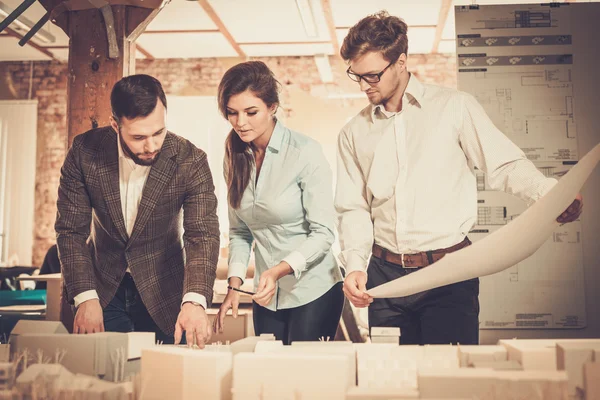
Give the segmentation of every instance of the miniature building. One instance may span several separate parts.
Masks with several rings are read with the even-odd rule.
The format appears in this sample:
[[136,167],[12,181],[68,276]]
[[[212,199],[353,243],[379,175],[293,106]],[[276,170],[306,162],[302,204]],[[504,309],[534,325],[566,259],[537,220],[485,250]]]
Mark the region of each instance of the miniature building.
[[127,334],[111,332],[105,332],[83,335],[59,334],[24,334],[19,336],[14,354],[27,350],[31,355],[40,352],[51,361],[57,352],[64,353],[60,363],[73,373],[79,373],[114,381],[119,372],[115,368],[116,363],[125,364],[128,345],[128,339]]
[[597,359],[596,362],[588,362],[584,364],[583,373],[583,386],[585,398],[587,400],[593,400],[600,399],[600,360]]
[[346,400],[394,400],[417,399],[419,398],[419,391],[412,389],[399,389],[371,388],[353,387],[348,390]]
[[347,361],[346,356],[330,355],[276,353],[257,354],[252,353],[241,353],[234,356],[233,381],[233,400],[282,400],[286,399],[295,400],[345,400],[348,388]]
[[11,332],[9,339],[10,349],[10,353],[13,354],[16,350],[17,343],[20,336],[24,334],[68,334],[67,330],[62,323],[55,321],[20,320],[19,320]]
[[5,390],[9,390],[13,387],[14,383],[14,367],[12,363],[8,362],[0,362],[0,391]]
[[206,351],[174,346],[157,346],[151,349],[142,349],[141,384],[141,397],[145,400],[162,400],[167,399],[188,400],[197,399],[201,393],[203,400],[227,400],[231,399],[232,356],[230,352],[214,351]]
[[600,352],[600,340],[584,340],[586,341],[566,342],[558,342],[556,346],[557,364],[557,369],[567,371],[569,379],[569,396],[576,396],[577,388],[584,390],[583,374],[584,364],[594,361],[594,354],[596,350]]
[[458,345],[460,364],[461,367],[467,367],[477,362],[488,362],[507,361],[508,356],[506,347],[499,345]]
[[243,352],[254,352],[256,346],[258,342],[265,341],[275,341],[275,336],[271,334],[263,334],[259,336],[252,336],[239,340],[235,342],[231,343],[231,351],[233,355]]
[[400,344],[401,336],[401,332],[400,328],[396,327],[371,327],[370,330],[371,343],[385,343]]
[[10,344],[6,343],[7,344],[0,344],[0,362],[8,362],[10,359]]

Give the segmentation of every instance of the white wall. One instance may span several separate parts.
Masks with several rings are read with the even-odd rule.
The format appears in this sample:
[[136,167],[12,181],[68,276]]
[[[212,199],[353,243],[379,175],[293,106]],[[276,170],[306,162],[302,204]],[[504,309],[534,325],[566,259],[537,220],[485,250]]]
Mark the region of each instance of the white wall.
[[218,210],[220,229],[222,233],[228,233],[227,201],[227,190],[223,175],[223,169],[224,145],[225,139],[231,128],[228,122],[219,114],[216,97],[194,96],[167,96],[167,126],[170,131],[189,140],[199,148],[206,152],[214,181],[216,193],[219,201]]
[[0,265],[18,256],[18,265],[32,265],[34,203],[35,189],[37,126],[37,100],[32,101],[0,101],[0,232],[2,241],[0,247]]

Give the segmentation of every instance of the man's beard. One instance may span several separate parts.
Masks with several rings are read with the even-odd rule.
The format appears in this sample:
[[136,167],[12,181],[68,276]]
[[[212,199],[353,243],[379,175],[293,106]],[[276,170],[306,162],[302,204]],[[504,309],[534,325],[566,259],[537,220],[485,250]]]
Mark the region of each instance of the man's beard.
[[383,101],[384,100],[380,97],[373,99],[369,99],[370,103],[375,106],[377,106],[382,105]]
[[402,84],[399,80],[395,88],[385,96],[383,95],[381,91],[377,91],[377,97],[373,98],[374,99],[368,98],[368,99],[372,105],[377,106],[381,105],[385,106],[386,103],[391,100],[391,99],[397,91],[401,90]]
[[369,101],[372,105],[377,106],[382,105],[384,102],[388,100],[383,98],[379,92],[375,97],[372,98],[367,96],[367,97]]
[[[121,134],[118,134],[122,149],[127,156],[128,156],[133,160],[135,164],[143,166],[151,166],[157,161],[160,154],[160,150],[159,149],[153,159],[141,159],[130,149],[122,138]],[[143,153],[146,154],[152,154],[150,153]]]

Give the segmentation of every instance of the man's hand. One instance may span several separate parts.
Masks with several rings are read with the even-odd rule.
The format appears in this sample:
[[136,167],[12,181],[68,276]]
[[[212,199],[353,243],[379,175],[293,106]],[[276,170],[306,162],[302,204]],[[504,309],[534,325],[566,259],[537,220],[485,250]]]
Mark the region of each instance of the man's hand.
[[211,332],[209,320],[203,307],[186,301],[182,306],[175,325],[175,345],[178,345],[181,341],[183,331],[186,331],[186,339],[188,347],[190,347],[195,344],[200,348],[203,349],[211,337]]
[[265,271],[260,277],[256,294],[252,296],[253,301],[262,306],[265,307],[269,304],[275,294],[276,286],[276,282],[282,277],[293,273],[293,270],[287,262],[283,261],[276,266]]
[[367,307],[374,299],[366,293],[366,288],[367,276],[365,272],[359,271],[353,271],[345,277],[343,288],[344,293],[351,303],[356,307],[360,308]]
[[575,199],[567,209],[557,218],[557,222],[562,224],[572,222],[578,219],[578,218],[582,212],[583,206],[583,202],[581,194],[578,194]]
[[74,321],[73,330],[73,334],[80,334],[104,332],[103,313],[100,303],[98,299],[93,299],[81,303],[77,309]]
[[[240,297],[240,293],[230,289],[229,290],[213,322],[213,333],[223,333],[225,315],[231,307],[233,317],[237,318],[238,314],[238,310]],[[240,287],[242,282],[240,278],[234,277],[229,278],[229,285],[236,288]]]

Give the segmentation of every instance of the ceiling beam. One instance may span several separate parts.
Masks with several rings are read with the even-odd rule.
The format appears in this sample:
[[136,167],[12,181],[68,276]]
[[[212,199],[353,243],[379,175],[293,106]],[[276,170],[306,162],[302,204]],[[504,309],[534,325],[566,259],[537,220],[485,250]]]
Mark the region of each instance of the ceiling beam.
[[162,0],[162,3],[156,9],[148,9],[140,7],[132,7],[128,9],[126,27],[126,32],[127,40],[134,42],[146,29],[155,18],[168,3],[171,0]]
[[137,43],[135,45],[136,49],[146,57],[146,59],[150,60],[154,60],[155,58],[153,55],[144,48]]
[[69,13],[63,12],[57,15],[52,15],[52,12],[56,9],[58,10],[64,0],[39,0],[39,3],[47,10],[45,11],[51,12],[51,22],[58,26],[68,35],[69,28],[68,23],[69,25]]
[[[436,25],[409,25],[409,28],[435,28],[438,26]],[[336,26],[335,28],[340,30],[344,29],[348,29],[348,30],[353,27],[351,26]]]
[[445,27],[450,8],[452,5],[452,0],[442,0],[439,13],[434,40],[432,48],[431,53],[438,53],[439,46]]
[[[49,57],[54,61],[58,61],[54,55],[49,51],[43,47],[37,44],[32,41],[28,41],[27,44],[28,45],[34,48],[45,55]],[[24,37],[21,34],[8,27],[4,30],[10,35],[20,40]]]
[[190,33],[219,33],[221,32],[217,29],[198,29],[194,30],[161,30],[145,31],[142,33],[147,34],[169,34]]
[[334,50],[334,53],[339,56],[340,47],[337,36],[335,24],[334,22],[332,9],[330,0],[321,0],[322,7],[326,21],[329,33]]
[[241,46],[256,45],[303,45],[326,44],[330,44],[330,41],[290,41],[288,42],[243,42],[237,43]]
[[240,57],[246,57],[246,55],[239,45],[235,40],[221,19],[216,13],[212,6],[209,4],[208,0],[198,0],[198,2],[203,9],[217,27],[220,32],[234,49]]

